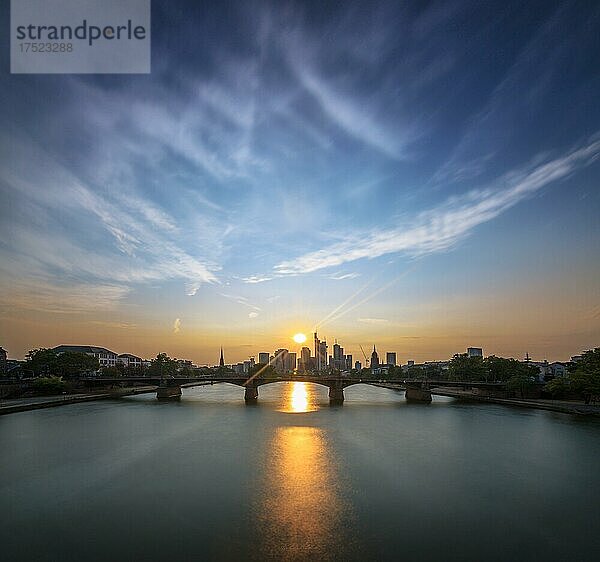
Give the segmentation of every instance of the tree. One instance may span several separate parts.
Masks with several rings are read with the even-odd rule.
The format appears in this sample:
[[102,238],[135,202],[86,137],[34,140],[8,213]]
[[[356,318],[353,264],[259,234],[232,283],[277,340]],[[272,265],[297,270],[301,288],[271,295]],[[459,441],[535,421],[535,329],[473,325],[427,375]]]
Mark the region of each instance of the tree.
[[52,349],[44,348],[40,348],[38,349],[34,349],[29,351],[26,356],[26,369],[32,371],[35,376],[45,375],[49,375],[52,371],[55,365],[56,365],[57,355]]
[[68,351],[57,355],[55,364],[52,373],[69,378],[71,378],[83,374],[99,370],[99,362],[97,358],[93,356],[84,353]]
[[103,376],[108,377],[120,377],[125,375],[125,367],[122,363],[118,363],[113,366],[104,367],[102,373]]
[[478,356],[471,357],[466,354],[455,354],[449,365],[449,379],[457,381],[482,381],[487,379],[488,373],[487,369],[482,357]]
[[563,397],[567,395],[571,390],[570,380],[566,377],[556,377],[547,383],[544,388],[545,391],[550,393],[553,398]]
[[190,378],[197,376],[197,374],[195,370],[190,366],[186,364],[183,364],[185,365],[179,367],[179,373],[178,371],[179,376],[183,377]]
[[507,381],[506,386],[508,390],[519,391],[521,398],[524,398],[525,391],[531,388],[535,384],[533,377],[521,374],[518,374],[513,376]]
[[148,375],[156,377],[163,377],[174,376],[177,372],[179,364],[175,359],[171,359],[166,353],[159,353],[151,362],[151,364],[148,370]]
[[583,353],[581,359],[578,361],[570,364],[569,371],[574,372],[578,371],[593,374],[600,377],[600,348],[596,348],[593,350],[589,350]]
[[600,394],[600,347],[584,352],[581,359],[575,363],[571,364],[569,368],[569,377],[572,389],[576,392],[583,394],[586,403],[590,402],[592,396]]
[[56,353],[53,349],[42,348],[29,351],[26,357],[26,370],[32,370],[35,376],[48,375],[55,375],[69,378],[100,369],[98,359],[88,354],[76,352],[70,352]]
[[421,367],[412,365],[407,368],[406,373],[406,378],[413,379],[422,379],[426,378],[426,374],[425,370]]
[[488,356],[483,362],[488,374],[488,380],[495,382],[507,382],[511,377],[519,375],[529,377],[538,375],[538,371],[537,367],[513,359],[509,359],[493,356]]
[[40,377],[36,378],[33,384],[35,390],[42,393],[47,394],[57,394],[63,392],[66,388],[66,384],[61,377],[51,376],[46,377]]

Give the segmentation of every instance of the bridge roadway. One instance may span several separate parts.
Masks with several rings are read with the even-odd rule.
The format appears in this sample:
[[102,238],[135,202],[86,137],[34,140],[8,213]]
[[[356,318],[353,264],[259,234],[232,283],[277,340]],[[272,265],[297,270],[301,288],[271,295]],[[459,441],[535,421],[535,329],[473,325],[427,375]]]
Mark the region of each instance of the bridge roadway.
[[263,385],[281,382],[303,382],[317,384],[328,387],[330,404],[341,404],[344,400],[344,388],[361,383],[376,386],[385,386],[393,389],[404,390],[406,399],[410,401],[425,402],[431,402],[432,394],[443,394],[442,390],[436,387],[453,387],[465,390],[473,388],[491,390],[501,390],[505,388],[505,383],[452,381],[442,380],[359,378],[305,375],[295,375],[276,377],[246,376],[221,376],[187,377],[117,377],[113,378],[103,377],[91,377],[83,379],[93,385],[124,384],[149,383],[157,385],[157,399],[178,399],[181,395],[181,388],[212,384],[227,383],[243,387],[245,391],[244,399],[248,403],[255,403],[258,398],[258,388]]

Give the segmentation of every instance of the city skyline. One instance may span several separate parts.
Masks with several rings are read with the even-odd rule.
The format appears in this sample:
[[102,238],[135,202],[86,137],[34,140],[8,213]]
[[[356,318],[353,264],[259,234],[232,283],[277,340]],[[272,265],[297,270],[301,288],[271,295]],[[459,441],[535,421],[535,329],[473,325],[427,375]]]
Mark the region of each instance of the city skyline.
[[[1,75],[0,194],[0,345],[19,359],[31,348],[90,343],[150,358],[159,351],[207,364],[222,344],[238,362],[263,349],[290,348],[292,334],[320,332],[330,342],[337,336],[357,360],[372,344],[418,362],[446,358],[475,344],[492,356],[563,360],[600,342],[600,189],[599,37],[593,30],[600,17],[597,7],[544,2],[476,8],[468,3],[404,7],[388,1],[369,8],[358,3],[324,6],[310,3],[196,6],[192,3],[174,2],[153,7],[151,75]],[[2,10],[2,25],[8,26],[8,10]]]
[[[115,359],[123,357],[148,363],[164,352],[173,359],[191,364],[197,367],[231,367],[246,364],[265,364],[274,365],[274,360],[281,351],[293,356],[295,366],[289,370],[297,369],[300,373],[303,369],[318,371],[322,369],[351,370],[358,364],[362,367],[371,367],[372,353],[378,353],[380,365],[409,366],[430,363],[445,363],[457,355],[478,355],[486,357],[494,356],[503,357],[493,353],[487,353],[484,348],[470,346],[455,350],[447,356],[440,356],[433,359],[422,359],[400,354],[391,348],[384,348],[375,343],[370,347],[359,344],[356,351],[350,346],[341,346],[337,338],[328,343],[327,338],[318,338],[318,342],[326,347],[322,348],[326,354],[321,362],[315,362],[317,345],[308,339],[302,344],[288,344],[288,347],[270,347],[275,351],[265,351],[268,347],[250,350],[247,355],[234,354],[231,360],[228,347],[221,345],[216,349],[216,362],[214,357],[206,361],[197,361],[189,356],[176,356],[163,349],[146,355],[133,353],[130,349],[113,348],[89,343],[63,343],[56,345],[43,345],[38,348],[31,347],[29,351],[37,349],[70,349],[81,348],[83,353],[89,353],[82,348],[93,348],[107,351],[113,354]],[[527,351],[522,357],[503,356],[523,362],[551,363],[556,362],[566,364],[587,350],[583,349],[571,350],[569,356],[560,358],[534,357]],[[9,360],[25,361],[27,356],[19,357],[0,347]],[[295,342],[292,336],[289,341]]]

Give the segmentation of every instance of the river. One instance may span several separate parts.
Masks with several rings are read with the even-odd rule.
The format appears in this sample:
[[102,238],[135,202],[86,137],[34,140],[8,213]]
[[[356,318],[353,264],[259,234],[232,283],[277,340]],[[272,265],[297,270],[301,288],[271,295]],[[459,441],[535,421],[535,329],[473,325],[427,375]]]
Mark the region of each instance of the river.
[[258,406],[245,406],[241,388],[223,384],[184,390],[180,403],[158,402],[150,395],[12,414],[0,418],[0,557],[6,561],[31,560],[393,560],[448,561],[519,560],[600,560],[600,420],[489,404],[466,404],[447,398],[435,398],[431,405],[407,404],[401,392],[360,385],[345,389],[346,401],[342,407],[330,407],[325,387],[297,382],[261,386]]

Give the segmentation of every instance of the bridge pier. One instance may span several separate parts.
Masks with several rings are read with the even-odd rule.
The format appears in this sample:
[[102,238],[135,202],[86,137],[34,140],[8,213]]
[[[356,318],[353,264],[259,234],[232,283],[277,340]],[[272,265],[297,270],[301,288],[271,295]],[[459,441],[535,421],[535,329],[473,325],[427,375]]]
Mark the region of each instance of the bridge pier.
[[162,385],[157,388],[157,400],[179,400],[182,394],[181,387],[178,385],[166,386],[168,385]]
[[413,402],[430,403],[432,400],[432,396],[430,390],[416,387],[407,386],[405,393],[405,399],[408,401]]
[[258,388],[254,386],[246,386],[245,389],[245,393],[244,398],[246,403],[249,404],[255,404],[257,403],[258,395]]
[[344,401],[344,392],[342,387],[329,386],[329,395],[330,405],[342,405]]

